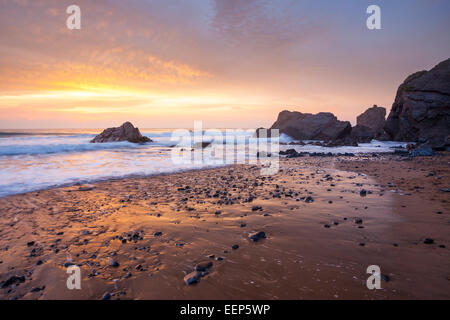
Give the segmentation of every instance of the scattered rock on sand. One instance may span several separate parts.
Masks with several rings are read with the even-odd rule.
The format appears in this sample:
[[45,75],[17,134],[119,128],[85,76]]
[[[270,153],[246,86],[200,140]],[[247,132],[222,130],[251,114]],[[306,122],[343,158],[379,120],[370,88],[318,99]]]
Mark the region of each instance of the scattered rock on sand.
[[12,276],[7,280],[5,281],[1,284],[1,288],[6,288],[14,284],[15,285],[17,285],[21,283],[25,282],[25,278],[24,276],[20,276],[14,275],[16,276]]
[[424,240],[424,244],[434,244],[434,240],[430,238],[425,238]]

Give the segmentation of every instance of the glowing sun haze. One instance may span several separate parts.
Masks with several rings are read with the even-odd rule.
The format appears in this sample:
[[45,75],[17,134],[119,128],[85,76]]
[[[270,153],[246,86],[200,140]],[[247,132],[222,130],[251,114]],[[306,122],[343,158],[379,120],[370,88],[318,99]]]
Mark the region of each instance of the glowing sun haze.
[[[398,85],[411,73],[431,67],[450,56],[449,21],[450,1],[422,0],[375,1],[382,11],[382,30],[367,30],[366,25],[366,9],[370,1],[217,0],[103,1],[71,0],[0,0],[0,128],[96,128],[118,125],[127,120],[146,128],[192,127],[194,120],[203,120],[205,127],[255,127],[271,125],[280,110],[287,109],[309,112],[331,111],[341,119],[355,122],[356,116],[372,105],[377,104],[390,109]],[[81,30],[66,29],[66,9],[71,3],[81,7]]]

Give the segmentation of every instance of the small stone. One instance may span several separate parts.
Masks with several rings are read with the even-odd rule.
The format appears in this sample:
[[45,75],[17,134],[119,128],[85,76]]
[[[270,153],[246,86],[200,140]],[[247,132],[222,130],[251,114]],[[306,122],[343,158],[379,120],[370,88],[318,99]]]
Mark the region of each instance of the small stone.
[[184,281],[186,285],[190,285],[198,282],[201,276],[201,273],[197,271],[195,271],[188,274],[184,277]]
[[218,261],[222,261],[223,259],[223,257],[219,256],[215,259]]
[[203,261],[205,262],[201,262],[196,265],[194,270],[197,271],[203,272],[208,270],[214,264],[210,261]]
[[325,229],[326,228],[330,228],[331,226],[328,224],[324,224]]
[[156,237],[163,235],[162,234],[162,232],[155,232],[154,235]]
[[143,268],[144,267],[140,264],[139,264],[135,266],[135,269],[138,270],[142,270]]
[[233,251],[234,250],[235,250],[239,248],[239,245],[235,244],[232,246]]
[[367,195],[367,191],[364,189],[363,188],[360,192],[360,196],[361,196],[363,197]]
[[33,241],[29,241],[31,242],[27,242],[27,246],[29,247],[34,245],[36,243]]
[[387,275],[383,274],[382,273],[380,277],[381,279],[382,280],[386,282],[389,282],[390,281],[390,277]]
[[249,239],[255,242],[261,239],[266,238],[265,232],[259,231],[261,232],[257,232],[249,234]]
[[306,197],[304,201],[307,203],[311,203],[315,200],[310,196],[309,196],[307,197]]
[[41,291],[45,289],[45,285],[41,287],[34,287],[29,291],[32,292],[37,292]]
[[430,238],[425,238],[423,243],[426,244],[434,244],[434,240]]
[[80,191],[90,191],[94,189],[94,187],[92,186],[81,186],[77,189]]
[[107,292],[102,296],[101,300],[110,300],[111,298],[111,294],[108,292]]
[[115,260],[111,260],[110,262],[110,266],[115,267],[119,267],[120,264],[116,261]]

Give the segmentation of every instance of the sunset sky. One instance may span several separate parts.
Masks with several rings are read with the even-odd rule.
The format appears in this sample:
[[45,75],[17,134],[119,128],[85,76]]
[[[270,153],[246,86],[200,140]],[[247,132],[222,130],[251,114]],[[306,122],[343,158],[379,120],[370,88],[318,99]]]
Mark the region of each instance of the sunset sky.
[[[329,110],[343,120],[355,121],[356,116],[375,103],[390,110],[398,85],[412,72],[431,68],[439,62],[450,57],[450,0],[426,0],[367,1],[361,0],[178,0],[89,0],[0,0],[0,129],[25,128],[100,128],[119,125],[127,120],[142,128],[193,127],[193,120],[203,120],[205,127],[249,128],[272,125],[279,111],[286,109],[313,113]],[[366,8],[372,4],[380,5],[382,15],[382,30],[367,30],[366,25]],[[66,9],[71,3],[81,7],[81,30],[67,30],[66,25]]]

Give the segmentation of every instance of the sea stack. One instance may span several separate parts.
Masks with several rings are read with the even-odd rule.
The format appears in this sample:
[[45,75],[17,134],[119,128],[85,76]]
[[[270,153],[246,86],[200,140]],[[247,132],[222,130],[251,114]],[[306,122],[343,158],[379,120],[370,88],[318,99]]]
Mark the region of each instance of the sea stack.
[[271,126],[271,129],[279,129],[280,134],[283,133],[288,135],[297,140],[320,140],[333,141],[344,137],[350,134],[351,130],[351,122],[338,120],[334,114],[327,112],[322,112],[315,114],[303,113],[295,111],[283,111],[279,113],[277,121]]
[[108,128],[94,138],[89,142],[94,143],[116,142],[123,141],[128,141],[134,143],[138,143],[153,142],[150,138],[144,136],[140,133],[139,129],[134,127],[130,122],[126,122],[119,127]]

